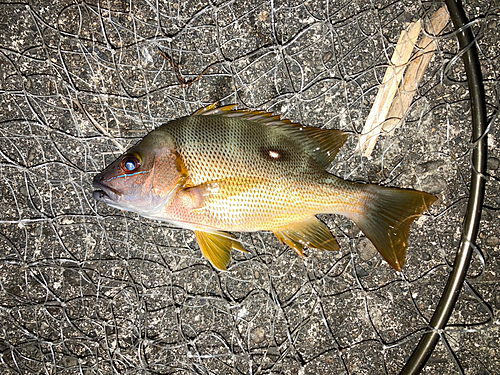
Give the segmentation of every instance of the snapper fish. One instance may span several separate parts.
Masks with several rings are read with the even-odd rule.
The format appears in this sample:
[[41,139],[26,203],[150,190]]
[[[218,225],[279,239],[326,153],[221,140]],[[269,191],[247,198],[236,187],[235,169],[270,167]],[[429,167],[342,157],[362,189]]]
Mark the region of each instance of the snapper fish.
[[435,196],[421,191],[350,182],[326,172],[347,138],[347,133],[340,130],[329,130],[303,126],[266,111],[235,110],[233,105],[218,107],[214,104],[196,111],[193,115],[173,120],[155,129],[96,176],[93,181],[95,199],[116,208],[131,211],[147,218],[166,221],[180,227],[193,230],[203,255],[219,270],[226,270],[233,250],[246,251],[232,232],[272,231],[281,243],[290,247],[303,257],[305,247],[334,251],[340,247],[328,228],[315,217],[319,214],[340,214],[352,220],[371,241],[386,261],[399,272],[404,267],[411,224],[437,200]]

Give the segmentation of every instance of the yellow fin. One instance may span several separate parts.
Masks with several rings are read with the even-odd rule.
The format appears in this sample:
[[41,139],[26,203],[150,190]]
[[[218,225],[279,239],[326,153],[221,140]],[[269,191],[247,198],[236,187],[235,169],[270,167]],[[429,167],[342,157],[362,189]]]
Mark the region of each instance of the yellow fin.
[[195,230],[194,232],[203,255],[208,259],[215,268],[225,271],[226,270],[231,258],[231,250],[233,249],[246,252],[242,246],[231,234],[214,231],[215,232],[210,232]]
[[215,102],[205,107],[203,107],[194,112],[192,115],[198,115],[203,114],[206,112],[208,112],[215,109],[219,103],[218,101]]
[[411,223],[430,207],[437,199],[435,196],[424,192],[414,190],[394,188],[389,188],[370,184],[363,186],[365,190],[371,194],[367,195],[372,198],[365,200],[362,214],[356,213],[353,215],[349,215],[356,224],[376,247],[386,261],[397,271],[401,271],[405,263],[410,227]]
[[[238,104],[232,104],[219,107],[216,108],[216,103],[200,109],[192,115],[216,115],[224,117],[234,118],[237,117],[246,120],[265,124],[266,125],[288,125],[293,123],[290,120],[286,119],[281,119],[280,115],[269,112],[263,110],[233,109]],[[294,125],[300,126],[298,123]]]
[[247,253],[249,253],[249,251],[248,251],[243,247],[239,241],[233,240],[232,243],[232,249]]
[[193,115],[221,115],[225,113],[226,112],[237,112],[231,110],[238,105],[236,104],[232,104],[219,107],[216,106],[220,103],[216,102],[214,103],[210,105],[199,109],[195,112],[194,111]]
[[286,228],[273,231],[273,232],[280,241],[282,243],[287,245],[297,252],[300,256],[305,256],[303,252],[305,247],[315,248],[321,250],[336,251],[340,249],[339,245],[327,227],[315,217],[312,217],[305,221],[287,226]]

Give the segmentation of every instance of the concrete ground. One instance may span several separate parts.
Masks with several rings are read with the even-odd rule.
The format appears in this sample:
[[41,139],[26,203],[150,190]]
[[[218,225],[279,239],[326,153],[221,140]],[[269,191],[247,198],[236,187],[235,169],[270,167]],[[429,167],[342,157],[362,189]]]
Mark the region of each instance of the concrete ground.
[[[471,121],[466,78],[451,25],[447,25],[402,127],[380,138],[371,159],[355,153],[355,145],[402,29],[410,22],[427,17],[441,4],[416,1],[212,1],[89,0],[22,1],[0,3],[0,372],[20,374],[398,374],[428,326],[449,275],[458,246],[469,193]],[[320,216],[339,240],[341,251],[332,253],[310,250],[304,260],[267,232],[238,235],[250,253],[235,253],[228,272],[215,271],[201,255],[192,232],[114,209],[92,200],[92,178],[139,138],[166,121],[186,115],[215,101],[239,103],[240,107],[272,111],[304,125],[345,130],[351,134],[330,171],[345,179],[426,190],[440,199],[412,228],[407,263],[401,274],[388,267],[361,232],[346,218],[333,215]],[[455,311],[423,374],[500,374],[499,310],[500,228],[500,132],[495,121],[489,132],[488,184],[477,248]],[[500,52],[499,3],[495,0],[472,0],[466,9],[479,46],[490,118],[498,108]],[[159,53],[160,48],[180,67],[180,75]],[[189,85],[184,85],[205,71],[204,76]]]

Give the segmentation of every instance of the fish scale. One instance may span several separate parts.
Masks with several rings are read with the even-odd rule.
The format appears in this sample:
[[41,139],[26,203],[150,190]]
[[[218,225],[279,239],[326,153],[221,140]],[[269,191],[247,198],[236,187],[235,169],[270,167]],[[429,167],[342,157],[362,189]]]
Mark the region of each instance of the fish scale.
[[194,231],[203,254],[217,269],[226,270],[232,249],[246,251],[230,232],[272,231],[282,243],[287,245],[303,256],[305,247],[337,251],[340,247],[326,226],[316,218],[316,214],[341,214],[353,220],[371,241],[391,266],[400,272],[404,264],[411,223],[431,206],[437,198],[427,193],[408,189],[391,188],[370,184],[361,184],[342,180],[326,171],[347,138],[347,134],[339,130],[328,130],[302,126],[268,112],[237,110],[232,105],[218,108],[211,106],[201,109],[192,115],[168,122],[152,132],[94,178],[95,198],[116,207],[136,212],[148,218],[163,220]]
[[[210,117],[200,115],[186,118],[175,123],[162,126],[160,130],[164,129],[175,138],[184,162],[191,172],[191,179],[196,183],[202,183],[207,181],[236,176],[255,177],[261,177],[265,173],[275,178],[282,179],[294,169],[299,168],[304,172],[310,169],[306,159],[302,158],[301,146],[298,142],[285,138],[271,126],[263,126],[258,123],[245,120],[214,115]],[[270,160],[269,152],[282,149],[287,152],[288,160]],[[203,134],[202,138],[197,140],[196,134]]]
[[[187,219],[201,221],[209,227],[211,219],[218,221],[213,226],[229,231],[244,231],[271,230],[284,225],[291,220],[301,220],[315,213],[322,212],[332,205],[331,178],[323,188],[318,188],[318,180],[325,180],[330,175],[301,150],[302,146],[293,139],[288,139],[271,126],[264,126],[255,122],[213,115],[189,117],[172,125],[164,125],[169,133],[175,138],[186,167],[191,171],[190,177],[194,185],[231,178],[231,184],[222,184],[224,190],[208,197],[203,208]],[[272,158],[266,155],[278,149],[287,154],[286,160]],[[258,180],[254,187],[248,188],[251,183],[240,183],[253,177]],[[202,140],[197,139],[194,134],[203,134]],[[249,142],[249,138],[256,142],[244,148]],[[216,125],[221,121],[230,121],[230,123]]]

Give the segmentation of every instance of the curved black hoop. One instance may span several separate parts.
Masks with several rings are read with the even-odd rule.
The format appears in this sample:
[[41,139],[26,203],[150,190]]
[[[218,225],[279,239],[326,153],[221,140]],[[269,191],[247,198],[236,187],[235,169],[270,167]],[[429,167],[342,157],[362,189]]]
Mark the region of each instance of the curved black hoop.
[[458,37],[467,76],[471,103],[472,121],[472,173],[468,208],[464,223],[460,245],[455,258],[453,269],[449,277],[443,293],[429,325],[429,331],[424,334],[415,350],[400,374],[406,375],[419,373],[429,358],[439,339],[441,330],[444,329],[454,308],[463,284],[467,270],[469,266],[473,249],[472,245],[476,240],[484,195],[487,153],[487,142],[486,131],[487,125],[486,114],[485,97],[479,60],[472,31],[467,25],[468,21],[460,0],[445,0],[449,12]]

